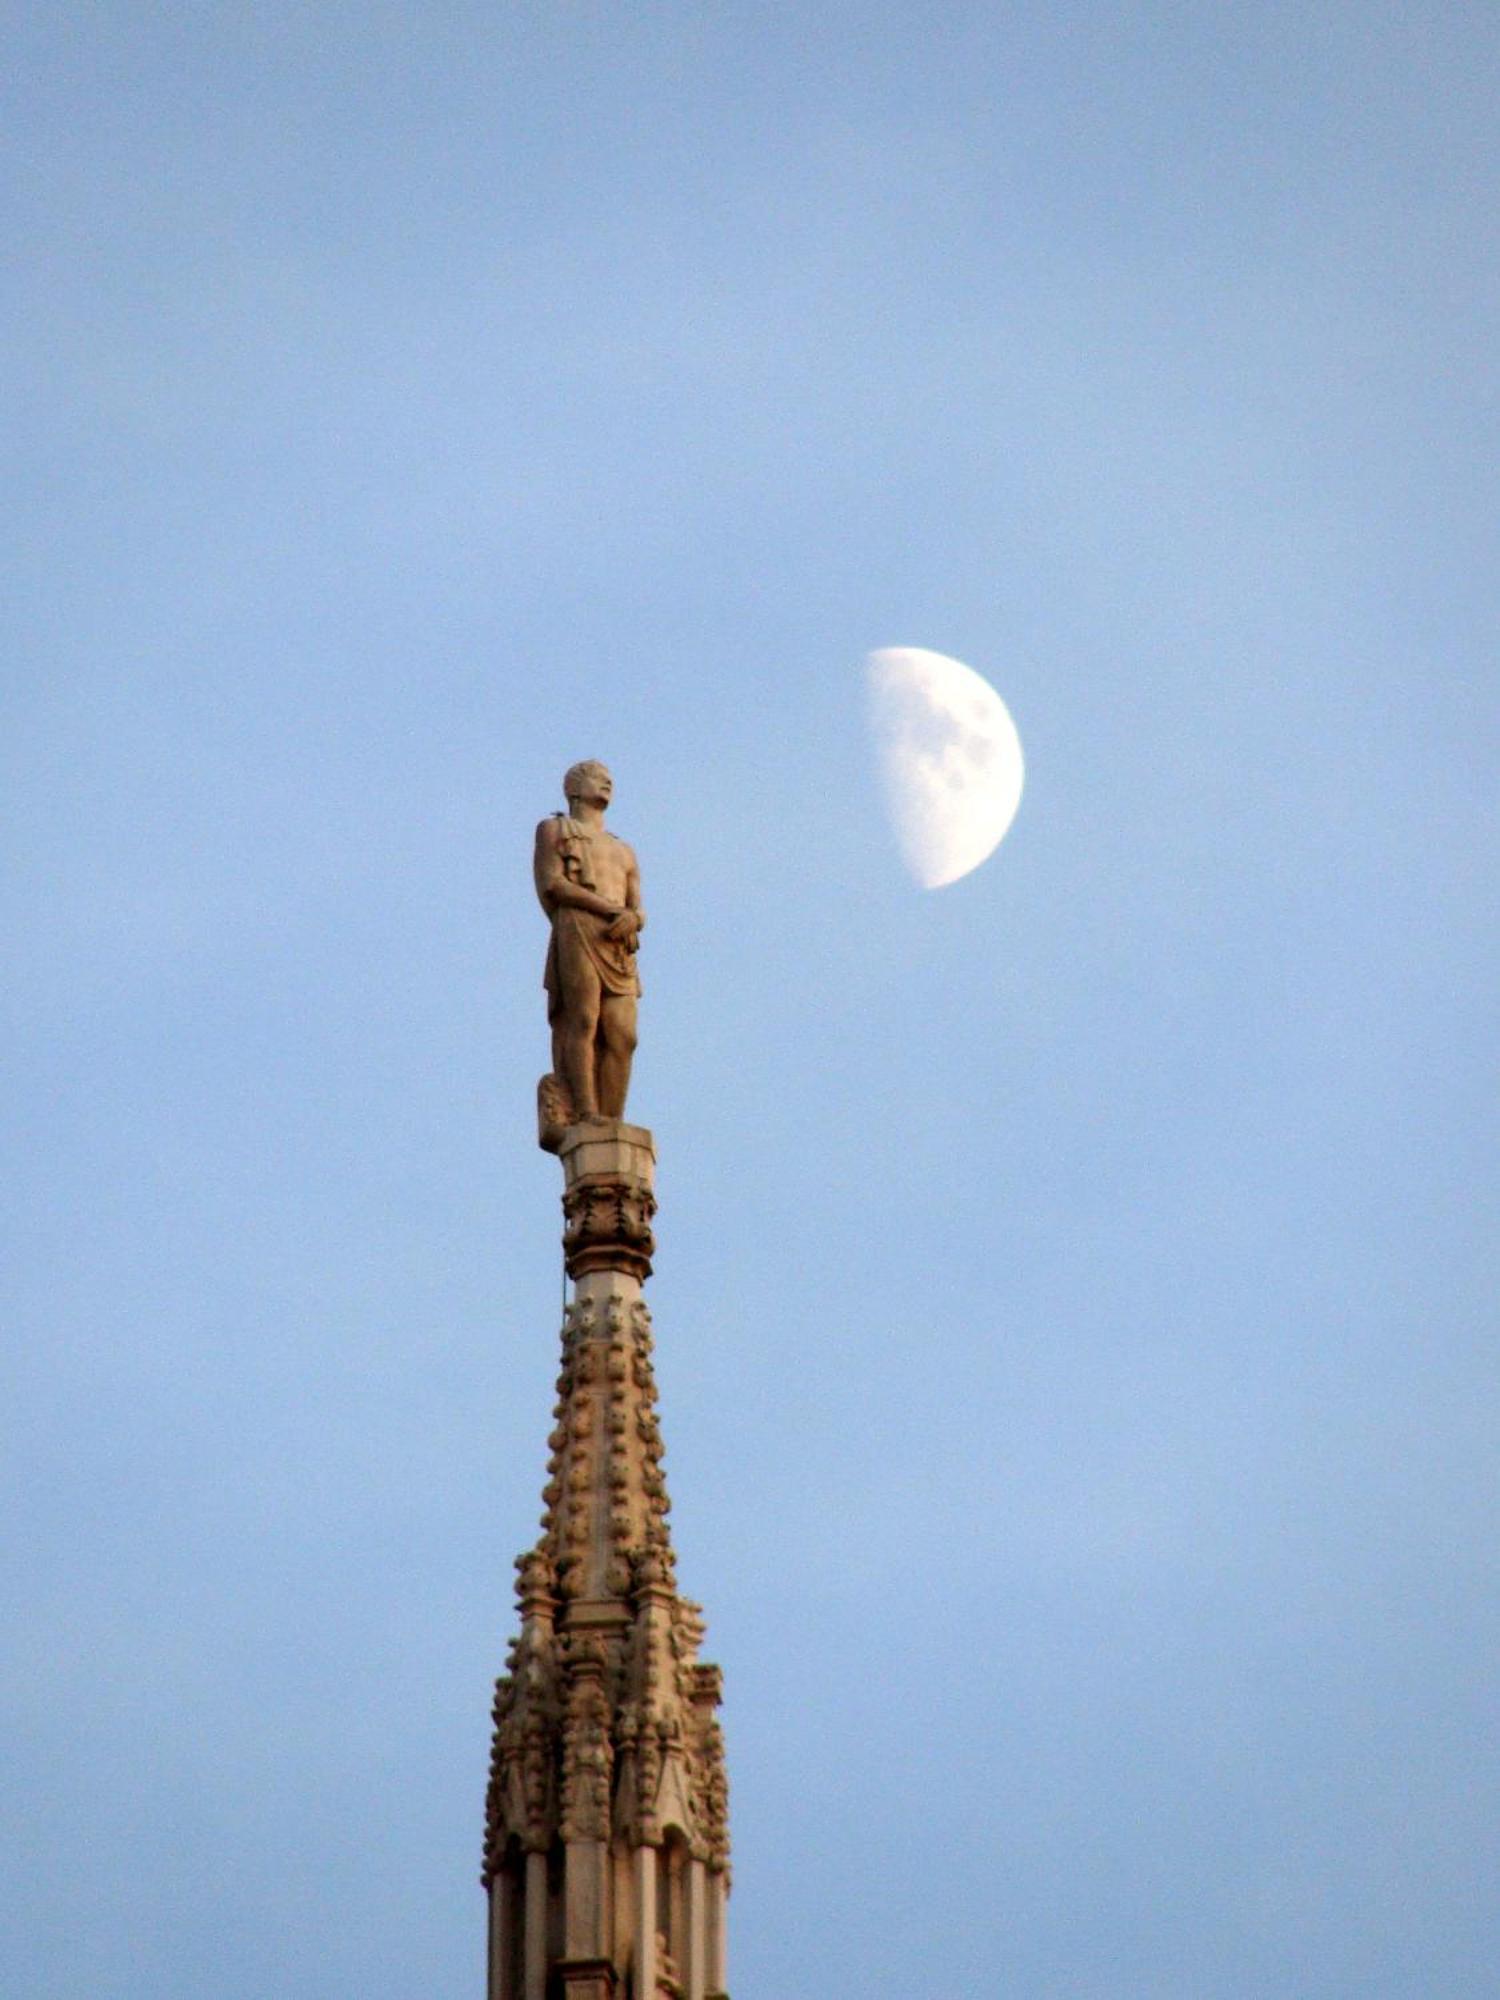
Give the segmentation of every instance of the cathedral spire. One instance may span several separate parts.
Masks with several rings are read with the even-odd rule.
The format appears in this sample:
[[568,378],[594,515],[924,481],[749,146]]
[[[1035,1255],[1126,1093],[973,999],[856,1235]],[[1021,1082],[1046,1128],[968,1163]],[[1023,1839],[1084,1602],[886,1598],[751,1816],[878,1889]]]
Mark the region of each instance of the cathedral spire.
[[[609,774],[588,764],[569,772],[570,822],[594,848],[583,871],[558,857],[574,835],[538,830],[538,891],[555,924],[547,978],[559,1070],[539,1087],[540,1140],[563,1164],[564,1257],[570,1279],[540,1540],[516,1562],[520,1629],[497,1687],[482,1874],[490,1899],[489,2000],[725,2000],[725,1920],[729,1878],[726,1778],[719,1722],[720,1670],[698,1660],[703,1616],[677,1589],[651,1359],[654,1336],[641,1285],[652,1269],[655,1153],[650,1132],[620,1120],[634,1034],[634,991],[613,993],[612,1066],[599,1023],[608,974],[599,976],[589,938],[612,928],[631,955],[642,924],[634,856],[601,845]],[[577,1114],[577,1097],[612,1091],[614,1116]],[[561,909],[571,936],[559,949]]]

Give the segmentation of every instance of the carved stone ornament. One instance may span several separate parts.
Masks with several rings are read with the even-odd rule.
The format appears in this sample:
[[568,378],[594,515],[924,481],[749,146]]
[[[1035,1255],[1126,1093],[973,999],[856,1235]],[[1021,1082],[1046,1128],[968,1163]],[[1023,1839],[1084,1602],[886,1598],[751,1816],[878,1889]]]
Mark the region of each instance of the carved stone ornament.
[[657,1967],[656,1986],[657,2000],[687,2000],[687,1990],[681,1979],[664,1934],[658,1930],[656,1938]]
[[579,1647],[570,1663],[571,1680],[564,1723],[561,1831],[564,1841],[604,1840],[609,1836],[613,1761],[609,1724],[609,1705],[603,1689],[603,1654]]
[[555,1154],[559,1151],[564,1134],[576,1121],[576,1113],[571,1092],[564,1078],[550,1071],[539,1079],[537,1092],[538,1143],[541,1149]]
[[617,1270],[642,1280],[651,1273],[655,1242],[651,1224],[656,1210],[655,1198],[646,1184],[629,1177],[591,1176],[569,1187],[563,1197],[564,1222],[563,1243],[568,1275],[575,1279],[594,1271]]

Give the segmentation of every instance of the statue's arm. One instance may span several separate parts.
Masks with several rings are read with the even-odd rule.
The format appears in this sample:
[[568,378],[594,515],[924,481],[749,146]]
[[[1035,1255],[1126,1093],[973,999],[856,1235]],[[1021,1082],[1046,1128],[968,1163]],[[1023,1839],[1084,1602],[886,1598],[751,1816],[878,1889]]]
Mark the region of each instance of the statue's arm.
[[629,860],[626,893],[626,909],[635,916],[635,927],[637,931],[644,930],[646,920],[642,903],[639,870],[634,851],[629,849]]
[[634,851],[626,847],[627,867],[624,908],[609,928],[607,935],[618,938],[627,939],[637,936],[644,929],[646,920],[642,905],[639,872]]
[[556,819],[541,821],[537,829],[534,862],[534,880],[539,899],[549,918],[559,907],[574,907],[605,917],[614,917],[620,914],[621,906],[569,880],[564,869],[560,837]]
[[553,906],[549,898],[548,889],[553,871],[561,872],[551,821],[544,820],[537,826],[534,850],[534,883],[538,897],[544,911],[550,918]]

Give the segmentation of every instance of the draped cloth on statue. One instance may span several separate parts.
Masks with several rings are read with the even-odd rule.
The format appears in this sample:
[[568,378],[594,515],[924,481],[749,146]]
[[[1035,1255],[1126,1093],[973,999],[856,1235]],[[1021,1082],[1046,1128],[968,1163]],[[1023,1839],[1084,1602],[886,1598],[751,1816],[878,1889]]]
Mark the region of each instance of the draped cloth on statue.
[[595,977],[604,995],[640,995],[641,987],[634,954],[621,942],[609,939],[603,934],[610,920],[587,912],[565,907],[555,912],[544,977],[548,1000],[548,1020],[555,1020],[566,1004],[565,995],[577,992]]
[[[641,991],[634,936],[628,943],[605,937],[612,919],[565,905],[555,909],[544,975],[549,1021],[554,1021],[565,1006],[565,995],[587,989],[595,977],[604,995],[639,995]],[[585,888],[594,888],[593,837],[611,840],[615,837],[602,831],[594,837],[576,820],[559,813],[563,838],[561,845],[563,865],[569,880]]]

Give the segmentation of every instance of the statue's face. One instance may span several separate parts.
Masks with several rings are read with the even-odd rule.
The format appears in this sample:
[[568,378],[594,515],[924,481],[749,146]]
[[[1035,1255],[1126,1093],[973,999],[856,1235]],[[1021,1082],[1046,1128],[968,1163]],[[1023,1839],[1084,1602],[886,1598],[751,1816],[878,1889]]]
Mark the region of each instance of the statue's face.
[[590,762],[573,768],[568,774],[564,793],[570,803],[576,800],[607,807],[612,795],[612,778],[607,768],[600,763]]

